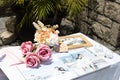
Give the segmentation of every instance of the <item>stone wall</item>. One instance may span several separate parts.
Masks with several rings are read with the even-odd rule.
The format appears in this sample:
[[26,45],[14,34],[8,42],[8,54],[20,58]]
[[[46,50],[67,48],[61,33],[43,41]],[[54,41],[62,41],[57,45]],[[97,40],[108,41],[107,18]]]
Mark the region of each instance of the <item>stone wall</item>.
[[106,42],[110,44],[115,47],[120,47],[120,0],[89,0],[89,4],[88,4],[87,8],[86,8],[75,18],[75,22],[77,30],[78,30],[83,33],[87,35],[90,35],[93,39],[97,39],[98,41],[98,39]]

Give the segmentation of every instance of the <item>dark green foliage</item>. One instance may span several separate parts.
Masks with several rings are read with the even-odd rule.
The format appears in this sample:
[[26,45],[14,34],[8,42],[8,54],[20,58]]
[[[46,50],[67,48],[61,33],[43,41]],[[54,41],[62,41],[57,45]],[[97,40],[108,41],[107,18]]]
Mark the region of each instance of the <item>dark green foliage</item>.
[[87,4],[87,0],[10,0],[11,4],[13,4],[13,8],[15,7],[19,7],[14,9],[16,10],[19,9],[22,11],[18,14],[22,15],[19,17],[21,17],[20,21],[18,25],[18,29],[20,29],[20,28],[24,26],[22,25],[29,27],[32,23],[33,21],[42,20],[46,20],[44,19],[48,18],[49,15],[53,14],[53,17],[56,18],[59,13],[58,12],[63,10],[67,10],[64,12],[66,12],[66,16],[73,17],[75,17],[73,16],[80,12],[81,9]]

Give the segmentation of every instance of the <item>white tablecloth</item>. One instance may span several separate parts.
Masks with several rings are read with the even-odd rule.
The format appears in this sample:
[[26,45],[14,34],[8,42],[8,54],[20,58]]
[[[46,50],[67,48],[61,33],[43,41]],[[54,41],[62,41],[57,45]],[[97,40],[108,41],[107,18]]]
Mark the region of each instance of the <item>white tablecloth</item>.
[[116,63],[118,64],[112,65],[111,66],[100,70],[86,75],[84,76],[79,77],[73,80],[120,80],[120,63]]
[[[93,45],[92,47],[81,48],[77,49],[71,50],[67,53],[66,54],[62,53],[58,53],[54,52],[53,59],[55,62],[57,61],[56,57],[54,59],[54,55],[55,56],[57,56],[57,58],[62,59],[63,57],[64,56],[69,54],[73,55],[73,53],[75,53],[79,52],[84,55],[87,56],[89,56],[92,60],[92,58],[96,58],[98,59],[100,58],[105,60],[106,62],[107,60],[107,64],[105,64],[99,68],[94,70],[90,70],[86,72],[80,72],[82,71],[78,72],[77,70],[77,74],[79,75],[75,75],[71,73],[72,71],[70,68],[71,72],[69,72],[61,76],[59,75],[56,76],[56,78],[47,79],[43,78],[45,79],[42,78],[42,80],[51,80],[55,79],[62,80],[67,80],[71,79],[76,80],[120,80],[120,56],[117,54],[113,52],[104,46],[98,43],[90,38],[89,38],[86,36],[80,33],[77,34],[80,34],[86,37]],[[62,63],[58,64],[60,63],[57,64],[57,63],[52,64],[48,65],[41,65],[43,66],[39,68],[39,72],[37,69],[30,69],[26,68],[25,64],[22,64],[14,66],[9,66],[10,62],[11,63],[10,59],[7,55],[8,54],[11,53],[19,53],[17,54],[21,53],[20,48],[19,50],[19,46],[13,46],[15,47],[10,47],[2,48],[0,51],[0,58],[3,58],[1,57],[6,56],[4,57],[6,58],[0,59],[0,67],[10,80],[26,80],[26,76],[30,77],[32,75],[33,77],[33,74],[31,73],[33,70],[36,71],[32,73],[37,73],[34,76],[38,75],[37,76],[41,75],[44,76],[44,74],[48,74],[49,72],[48,73],[44,73],[50,70],[50,68],[53,73],[50,73],[51,74],[49,75],[54,74],[55,71],[53,71],[52,70],[52,66],[57,65],[61,66],[59,65]],[[107,52],[107,51],[113,53],[112,58],[108,58],[104,57]],[[41,80],[41,78],[34,78],[34,80]],[[33,80],[33,78],[27,78],[27,80]],[[23,74],[20,73],[25,73]],[[6,54],[6,55],[3,55],[5,54]],[[48,68],[49,70],[47,70]],[[29,72],[30,70],[31,72]],[[0,79],[1,80],[1,77]]]
[[[87,74],[84,76],[79,77],[74,80],[120,80],[120,56],[117,54],[113,52],[113,58],[112,59],[108,59],[106,60],[110,62],[110,66],[107,67],[99,70],[91,73],[89,74]],[[99,47],[103,47],[102,50],[102,52],[106,53],[103,51],[106,51],[106,48],[109,52],[108,48],[107,48],[99,43],[95,41],[90,38],[88,38],[88,37],[84,35],[91,43],[92,41],[93,47],[89,47],[86,49],[88,49],[95,53],[95,49],[99,48]],[[98,47],[95,46],[97,45]],[[95,47],[97,48],[94,48]]]

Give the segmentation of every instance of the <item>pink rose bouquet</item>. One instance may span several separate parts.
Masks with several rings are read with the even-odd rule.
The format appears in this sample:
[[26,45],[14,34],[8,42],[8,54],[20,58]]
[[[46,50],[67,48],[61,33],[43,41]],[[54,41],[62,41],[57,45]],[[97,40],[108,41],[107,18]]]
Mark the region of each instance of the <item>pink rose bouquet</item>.
[[[36,48],[32,42],[30,41],[26,42],[23,42],[20,47],[25,58],[25,61],[24,61],[27,67],[34,67],[32,68],[38,67],[41,62],[41,61],[45,61],[44,62],[50,59],[52,54],[52,52],[49,46],[42,44],[41,44]],[[35,50],[34,52],[32,51]]]

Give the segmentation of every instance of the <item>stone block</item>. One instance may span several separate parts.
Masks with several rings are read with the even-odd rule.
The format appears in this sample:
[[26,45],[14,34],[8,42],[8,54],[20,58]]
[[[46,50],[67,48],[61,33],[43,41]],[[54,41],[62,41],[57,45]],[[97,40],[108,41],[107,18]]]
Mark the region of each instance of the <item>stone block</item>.
[[114,45],[112,46],[116,46],[120,45],[119,40],[119,38],[120,34],[119,36],[120,30],[119,32],[120,26],[119,24],[114,22],[111,29],[111,33],[110,44]]
[[0,33],[6,30],[5,25],[5,23],[9,17],[1,17],[0,20]]
[[2,44],[8,44],[12,42],[16,39],[16,37],[14,33],[7,31],[3,31],[5,32],[1,33],[0,37],[2,41]]
[[105,0],[96,0],[98,4],[96,10],[94,10],[101,14],[105,13],[104,12],[105,2]]
[[64,36],[62,35],[66,35],[74,33],[74,28],[75,24],[71,21],[65,18],[62,19],[59,29],[60,33],[60,35]]
[[120,0],[116,0],[115,2],[120,3]]
[[91,32],[91,27],[88,23],[81,21],[82,22],[78,22],[80,23],[76,25],[77,27],[78,32],[80,32],[84,34],[89,35]]
[[[117,39],[117,45],[116,46],[120,48],[120,36],[117,36],[119,37]],[[119,35],[120,34],[120,30],[118,34]]]
[[98,13],[94,12],[96,11],[89,10],[89,15],[87,16],[93,20],[96,20],[98,16]]
[[88,0],[88,6],[91,10],[95,10],[98,6],[98,4],[97,0]]
[[104,14],[108,17],[114,20],[119,23],[120,23],[120,5],[114,2],[107,1],[106,3],[105,10]]
[[111,28],[112,22],[113,21],[108,18],[104,16],[100,15],[98,15],[97,20],[97,21],[103,25],[108,27]]
[[12,16],[8,18],[5,24],[6,26],[7,31],[14,32],[15,32],[15,28],[16,20],[16,16]]
[[100,38],[106,41],[111,41],[109,39],[111,34],[110,33],[110,29],[97,22],[96,22],[92,25],[94,34],[98,36]]

